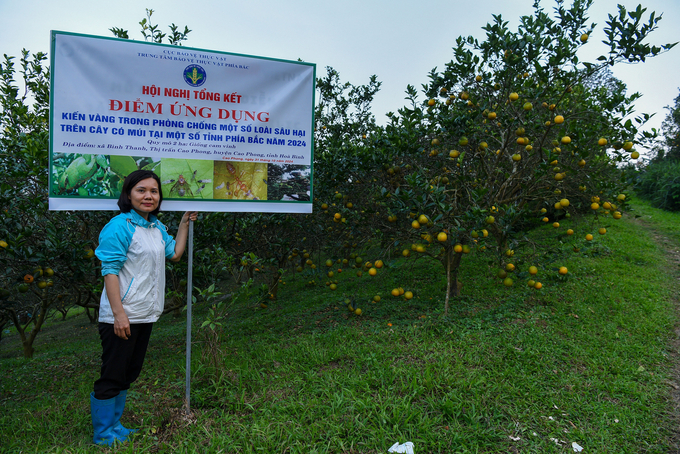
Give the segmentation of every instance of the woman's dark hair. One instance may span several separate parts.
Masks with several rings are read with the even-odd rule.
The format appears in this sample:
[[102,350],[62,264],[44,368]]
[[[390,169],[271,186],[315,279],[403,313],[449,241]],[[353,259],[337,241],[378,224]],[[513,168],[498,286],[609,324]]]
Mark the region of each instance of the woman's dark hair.
[[128,213],[133,209],[130,198],[132,189],[141,181],[149,178],[153,178],[157,182],[159,191],[159,202],[157,208],[149,214],[157,215],[159,213],[163,197],[160,178],[153,172],[148,170],[136,170],[131,173],[125,178],[122,189],[121,194],[117,203],[122,213]]

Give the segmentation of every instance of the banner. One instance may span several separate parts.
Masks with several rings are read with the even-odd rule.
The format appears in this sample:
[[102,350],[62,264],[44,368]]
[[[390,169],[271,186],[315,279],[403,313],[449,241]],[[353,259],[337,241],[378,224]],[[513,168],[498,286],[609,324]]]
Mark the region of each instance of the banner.
[[50,184],[50,210],[116,210],[123,179],[136,169],[150,169],[160,176],[164,198],[162,209],[168,211],[200,210],[205,211],[288,212],[308,213],[312,211],[313,187],[312,183],[315,64],[257,57],[182,47],[52,31],[51,39]]

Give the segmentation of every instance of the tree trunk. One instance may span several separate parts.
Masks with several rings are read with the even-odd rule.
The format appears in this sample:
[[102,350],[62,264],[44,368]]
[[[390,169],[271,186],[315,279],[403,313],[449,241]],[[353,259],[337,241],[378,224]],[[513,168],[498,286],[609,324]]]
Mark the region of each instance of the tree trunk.
[[[49,299],[47,289],[44,289],[39,292],[37,291],[33,292],[40,297],[40,306],[35,308],[39,311],[37,318],[35,315],[35,309],[31,317],[25,325],[22,325],[18,319],[17,314],[13,311],[10,312],[12,320],[20,336],[22,343],[24,357],[28,359],[32,358],[34,351],[32,345],[44,322],[45,321],[48,309],[55,299]],[[32,330],[27,333],[27,329],[32,323],[34,325]]]
[[455,253],[452,246],[448,245],[445,252],[444,264],[447,274],[447,286],[445,302],[445,315],[448,315],[449,304],[452,290],[454,297],[459,297],[462,285],[457,281],[458,270],[462,257],[462,253]]
[[30,342],[26,341],[22,341],[24,358],[31,359],[34,353],[34,349],[32,346],[32,341]]

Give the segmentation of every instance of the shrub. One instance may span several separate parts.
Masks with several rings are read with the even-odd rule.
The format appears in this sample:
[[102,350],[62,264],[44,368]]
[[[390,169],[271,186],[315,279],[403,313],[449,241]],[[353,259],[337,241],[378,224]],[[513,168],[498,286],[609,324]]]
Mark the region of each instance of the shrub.
[[669,160],[658,161],[651,163],[639,177],[636,186],[637,191],[640,196],[648,200],[655,206],[662,209],[670,211],[680,211],[680,160],[671,161]]

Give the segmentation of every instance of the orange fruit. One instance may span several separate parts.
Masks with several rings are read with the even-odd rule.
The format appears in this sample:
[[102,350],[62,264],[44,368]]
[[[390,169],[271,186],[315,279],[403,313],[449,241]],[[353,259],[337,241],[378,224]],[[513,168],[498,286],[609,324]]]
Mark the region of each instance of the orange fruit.
[[23,278],[24,282],[28,284],[32,283],[34,280],[33,276],[29,274],[26,274]]
[[461,253],[463,250],[463,248],[461,244],[456,244],[454,247],[454,252],[459,253]]
[[510,92],[509,99],[512,101],[516,101],[519,97],[519,96],[516,92],[512,92],[511,94]]
[[413,298],[413,293],[410,291],[408,291],[404,293],[404,295],[405,299],[409,300]]
[[588,241],[592,241],[594,237],[593,236],[592,234],[587,234],[585,238]]
[[532,275],[536,275],[538,271],[537,267],[535,266],[530,266],[529,269],[529,273]]
[[383,267],[384,264],[382,260],[377,260],[374,266],[379,269]]
[[559,124],[563,123],[564,121],[564,117],[562,115],[558,115],[553,119],[554,123]]
[[374,276],[377,275],[377,269],[375,268],[370,268],[368,272],[368,273],[370,276]]
[[591,209],[596,210],[598,210],[600,206],[599,205],[597,202],[593,202],[591,205]]
[[563,267],[560,267],[558,272],[562,275],[566,275],[568,272],[568,271],[567,267],[561,266]]
[[401,294],[400,293],[398,288],[394,288],[391,292],[392,295],[396,297],[397,297]]
[[572,229],[568,229],[566,233],[568,234],[566,235],[573,235],[574,231]]
[[606,234],[606,229],[603,227],[598,229],[598,233],[602,235]]
[[536,282],[533,288],[537,289],[537,290],[542,288],[542,284],[540,282]]
[[418,229],[422,226],[421,225],[417,220],[414,220],[411,225],[412,225],[412,228],[417,229]]

